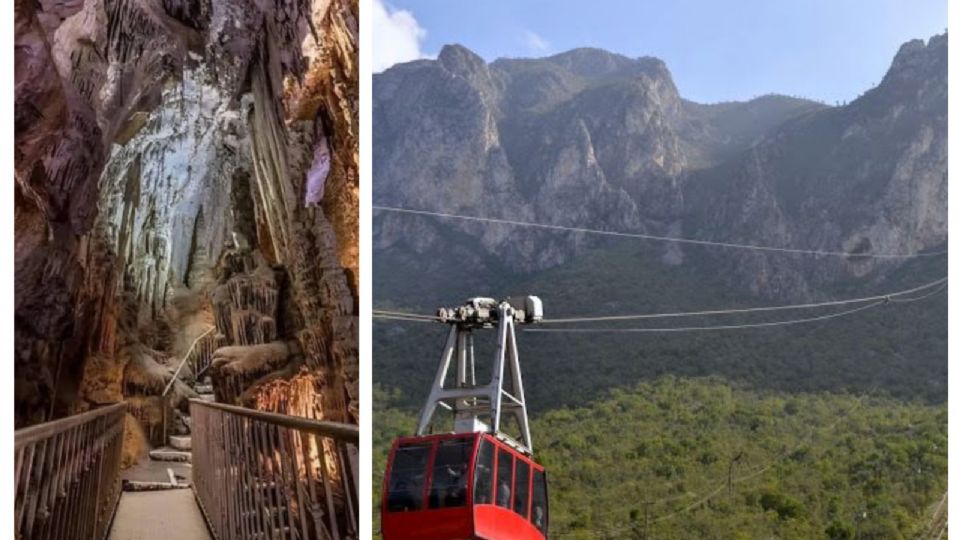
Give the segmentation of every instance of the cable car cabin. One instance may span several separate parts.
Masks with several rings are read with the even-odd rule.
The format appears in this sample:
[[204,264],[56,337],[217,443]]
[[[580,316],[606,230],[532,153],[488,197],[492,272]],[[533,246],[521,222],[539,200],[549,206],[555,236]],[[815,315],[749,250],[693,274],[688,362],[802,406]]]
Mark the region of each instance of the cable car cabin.
[[382,532],[384,540],[457,540],[474,539],[497,540],[530,540],[546,538],[548,517],[546,477],[543,467],[491,435],[483,433],[463,433],[400,438],[394,442],[387,465],[382,500]]

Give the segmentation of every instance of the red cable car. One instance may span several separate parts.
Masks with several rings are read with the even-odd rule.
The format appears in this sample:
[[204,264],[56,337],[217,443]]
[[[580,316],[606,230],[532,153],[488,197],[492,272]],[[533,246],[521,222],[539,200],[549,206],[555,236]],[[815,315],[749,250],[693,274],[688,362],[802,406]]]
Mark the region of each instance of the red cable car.
[[400,438],[394,442],[387,469],[382,505],[382,529],[385,540],[521,539],[526,540],[543,540],[547,533],[547,491],[545,470],[529,458],[493,436],[483,433],[469,433]]
[[[542,305],[538,297],[526,296],[498,303],[490,298],[474,298],[456,309],[439,311],[439,320],[452,326],[430,395],[420,415],[416,436],[397,438],[391,448],[385,473],[382,497],[381,528],[384,540],[545,540],[548,528],[548,507],[546,474],[543,467],[532,460],[532,448],[513,325],[539,322],[542,318]],[[499,339],[490,383],[477,386],[475,378],[472,329],[498,327]],[[427,434],[435,426],[433,417],[439,407],[453,413],[453,431],[441,434]],[[515,438],[501,431],[502,416],[514,419],[520,436]],[[451,384],[447,381],[453,359],[457,368]]]

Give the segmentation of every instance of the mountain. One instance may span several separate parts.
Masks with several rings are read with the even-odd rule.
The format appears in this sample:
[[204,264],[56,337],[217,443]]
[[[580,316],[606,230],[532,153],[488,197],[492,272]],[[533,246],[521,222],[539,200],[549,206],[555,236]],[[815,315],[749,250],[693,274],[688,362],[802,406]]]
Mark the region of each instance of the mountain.
[[[595,49],[579,49],[543,59],[503,59],[488,63],[462,46],[445,46],[438,58],[398,65],[374,77],[374,204],[530,222],[802,249],[888,255],[922,253],[916,258],[835,257],[725,249],[589,235],[380,211],[374,214],[374,305],[424,313],[475,295],[541,294],[549,317],[711,309],[862,296],[909,288],[946,275],[946,212],[946,67],[947,39],[944,35],[903,45],[881,83],[847,105],[836,107],[774,94],[744,102],[697,104],[681,97],[664,62],[653,58],[634,59]],[[946,296],[942,294],[913,304],[884,306],[858,316],[807,325],[726,333],[638,335],[525,334],[521,338],[529,397],[536,410],[568,406],[657,375],[716,375],[780,391],[867,391],[877,387],[898,397],[942,402],[946,397]],[[379,322],[373,326],[376,380],[402,391],[394,406],[415,407],[428,381],[443,329],[408,323]],[[768,317],[727,319],[723,323],[768,321]]]
[[[945,35],[931,38],[928,45],[917,39],[903,45],[880,84],[846,106],[822,110],[787,121],[737,157],[717,167],[692,173],[683,187],[687,206],[686,235],[728,241],[865,253],[910,254],[945,245],[947,228],[947,40]],[[777,254],[746,258],[737,257],[725,257],[720,267],[742,277],[755,276],[756,281],[746,284],[755,291],[781,290],[793,295],[813,295],[819,286],[897,266],[901,263],[864,258],[817,260],[805,265]]]
[[[654,57],[630,58],[596,49],[578,49],[543,59],[503,59],[488,63],[461,45],[444,46],[437,59],[400,64],[374,77],[374,200],[376,204],[551,224],[822,250],[873,253],[909,253],[934,249],[946,240],[946,35],[904,44],[880,85],[844,107],[832,107],[806,100],[770,94],[750,101],[704,105],[682,99],[666,65]],[[597,243],[579,236],[380,213],[376,221],[375,247],[380,253],[396,250],[441,263],[450,252],[469,259],[476,268],[492,268],[492,255],[509,270],[526,272],[558,266]],[[781,255],[750,255],[669,244],[650,245],[669,267],[691,257],[712,271],[723,268],[731,284],[770,297],[794,298],[816,296],[823,286],[896,266],[866,258],[814,262]]]
[[[379,211],[374,213],[374,306],[423,314],[470,296],[540,295],[547,319],[734,308],[823,299],[855,298],[906,289],[946,276],[946,250],[947,128],[946,35],[904,44],[881,83],[842,108],[775,94],[743,102],[699,104],[682,98],[662,60],[631,58],[595,49],[578,49],[544,59],[503,59],[488,63],[461,46],[447,46],[436,59],[400,64],[374,77],[374,202],[379,205],[558,225],[814,250],[887,255],[922,253],[921,257],[845,257],[712,248]],[[521,325],[517,339],[537,458],[550,472],[551,535],[567,538],[885,538],[933,536],[941,530],[946,481],[947,296],[918,294],[916,303],[889,302],[854,315],[794,325],[711,332],[643,333],[533,333]],[[375,319],[373,326],[374,404],[374,485],[381,485],[387,450],[393,437],[410,434],[448,328],[443,324]],[[618,328],[734,325],[837,314],[842,309],[602,324]],[[476,331],[477,381],[487,381],[495,333]]]

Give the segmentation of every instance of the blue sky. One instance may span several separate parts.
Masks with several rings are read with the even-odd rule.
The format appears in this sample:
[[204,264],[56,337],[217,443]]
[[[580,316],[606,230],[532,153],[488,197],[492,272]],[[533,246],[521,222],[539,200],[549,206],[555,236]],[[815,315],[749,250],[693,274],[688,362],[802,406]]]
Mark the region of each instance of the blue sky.
[[728,1],[688,0],[610,0],[589,2],[565,0],[374,0],[373,30],[375,71],[380,71],[395,62],[436,55],[445,43],[461,43],[490,61],[499,57],[540,57],[583,46],[597,47],[634,57],[652,54],[666,62],[683,97],[702,102],[744,99],[773,92],[816,99],[830,103],[851,100],[880,81],[900,45],[906,41],[942,33],[948,24],[946,0],[759,0]]

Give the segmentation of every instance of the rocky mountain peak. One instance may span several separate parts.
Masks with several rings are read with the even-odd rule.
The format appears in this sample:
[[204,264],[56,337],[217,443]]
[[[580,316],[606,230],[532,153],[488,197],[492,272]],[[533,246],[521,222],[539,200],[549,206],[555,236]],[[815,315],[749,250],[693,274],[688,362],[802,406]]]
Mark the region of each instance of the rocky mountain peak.
[[[599,49],[582,48],[539,59],[500,59],[490,64],[461,46],[445,47],[438,60],[392,68],[374,78],[374,199],[382,203],[500,217],[508,214],[528,220],[574,226],[708,238],[724,241],[830,250],[864,250],[900,253],[933,248],[945,238],[945,207],[937,201],[945,195],[946,36],[936,36],[927,43],[916,41],[904,45],[880,86],[843,108],[781,95],[769,95],[748,101],[704,105],[682,99],[664,62],[654,57],[631,58]],[[450,252],[450,230],[475,239],[474,253],[479,263],[488,254],[518,271],[539,270],[569,261],[588,244],[516,229],[479,230],[474,224],[447,223],[435,230],[435,224],[407,219],[386,219],[376,247],[388,250],[415,234],[417,255]],[[882,270],[882,266],[859,260],[811,266],[797,261],[759,255],[746,262],[731,256],[725,276],[755,293],[783,297],[808,297],[829,282]],[[650,249],[673,261],[690,260],[686,248],[652,245]],[[723,267],[723,260],[700,263]]]
[[543,59],[546,61],[562,67],[575,76],[593,79],[605,77],[634,77],[643,74],[656,78],[671,78],[670,72],[663,61],[657,58],[647,56],[634,59],[623,55],[596,48],[577,48]]
[[893,60],[890,68],[877,88],[880,93],[889,93],[894,97],[906,95],[917,95],[920,89],[928,87],[932,84],[946,90],[947,60],[947,34],[944,33],[930,38],[926,43],[920,39],[912,40],[902,45]]
[[483,72],[487,72],[487,65],[483,58],[464,46],[457,44],[449,44],[443,46],[438,56],[437,61],[443,68],[452,73],[469,77],[475,74]]

